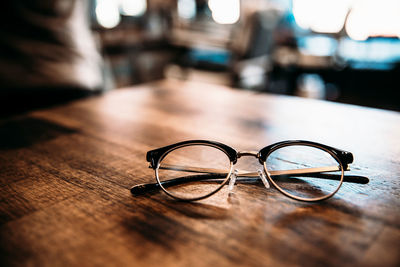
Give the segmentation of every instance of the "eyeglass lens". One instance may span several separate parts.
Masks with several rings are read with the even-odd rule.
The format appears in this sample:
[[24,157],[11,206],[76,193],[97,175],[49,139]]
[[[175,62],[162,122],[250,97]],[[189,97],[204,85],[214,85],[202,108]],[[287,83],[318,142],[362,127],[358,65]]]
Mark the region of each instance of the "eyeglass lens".
[[220,188],[221,184],[225,181],[229,174],[231,169],[231,163],[229,157],[221,150],[211,146],[201,145],[191,145],[178,148],[169,152],[160,162],[157,174],[160,183],[169,194],[177,198],[186,199],[200,198],[214,192]]
[[340,187],[342,174],[340,163],[332,155],[326,151],[312,146],[296,145],[282,147],[273,151],[267,158],[264,165],[270,177],[277,187],[278,187],[284,192],[295,198],[302,198],[310,200],[328,196],[334,193]]

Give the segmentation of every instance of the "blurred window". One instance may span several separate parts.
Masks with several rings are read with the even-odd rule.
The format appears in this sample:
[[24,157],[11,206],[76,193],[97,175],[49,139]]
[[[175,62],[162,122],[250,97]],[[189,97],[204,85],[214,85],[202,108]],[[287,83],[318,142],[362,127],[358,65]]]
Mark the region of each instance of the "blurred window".
[[374,0],[364,0],[355,2],[352,9],[349,14],[346,24],[346,31],[350,38],[357,40],[365,40],[369,37],[377,36],[394,37],[400,37],[400,0],[382,0],[378,1]]
[[188,20],[192,19],[196,17],[196,1],[194,0],[178,0],[177,6],[178,12],[179,17],[184,19],[188,19]]
[[382,37],[400,37],[400,1],[398,0],[303,0],[293,0],[292,10],[296,23],[300,28],[313,31],[319,33],[339,33],[344,27],[349,37],[355,40],[365,40],[369,37],[379,36]]
[[400,61],[400,40],[396,38],[375,38],[362,42],[353,40],[349,38],[344,38],[339,42],[338,55],[344,59],[350,64],[352,68],[359,69],[374,69],[387,70],[393,68],[396,63]]
[[293,13],[296,22],[301,28],[306,29],[310,29],[315,32],[324,33],[337,33],[342,29],[346,19],[346,16],[351,5],[350,5],[352,0],[293,0]]
[[333,56],[336,51],[337,45],[337,40],[331,37],[322,35],[315,35],[311,36],[305,36],[297,39],[299,49],[303,54],[315,56]]

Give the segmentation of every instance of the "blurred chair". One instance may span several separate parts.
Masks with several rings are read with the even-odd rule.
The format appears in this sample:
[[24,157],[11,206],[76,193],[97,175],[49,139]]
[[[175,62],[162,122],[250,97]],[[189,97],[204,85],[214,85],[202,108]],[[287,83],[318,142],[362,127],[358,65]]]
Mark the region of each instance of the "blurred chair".
[[271,55],[274,49],[275,41],[275,32],[279,22],[281,20],[283,13],[278,9],[271,7],[264,10],[257,10],[249,14],[242,26],[234,32],[234,40],[231,48],[233,52],[232,69],[234,84],[236,86],[253,89],[265,87],[265,83],[266,73],[271,69]]

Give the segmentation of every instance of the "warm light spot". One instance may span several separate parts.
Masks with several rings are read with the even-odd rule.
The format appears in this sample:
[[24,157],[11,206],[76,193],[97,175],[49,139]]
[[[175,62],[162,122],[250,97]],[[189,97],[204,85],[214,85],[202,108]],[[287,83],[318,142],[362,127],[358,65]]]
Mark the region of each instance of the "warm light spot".
[[118,2],[113,0],[97,0],[97,4],[95,9],[97,20],[100,25],[105,28],[112,28],[118,25],[120,21],[120,16],[119,11]]
[[340,31],[343,27],[351,2],[351,0],[293,0],[293,13],[296,22],[301,28],[306,29],[310,29],[316,32],[325,33],[336,33]]
[[379,1],[369,0],[365,0],[361,1],[357,1],[354,5],[348,17],[346,24],[346,31],[350,38],[357,40],[365,40],[371,36],[400,37],[400,1],[396,0],[383,0]]
[[240,0],[209,0],[208,3],[209,7],[212,12],[212,17],[214,21],[220,24],[233,24],[237,22],[239,20],[240,16]]
[[179,16],[184,19],[191,19],[195,17],[196,15],[196,4],[195,0],[178,0],[177,7]]
[[121,13],[124,15],[129,16],[140,16],[144,14],[146,12],[147,8],[147,1],[145,0],[119,0],[121,1],[120,4]]

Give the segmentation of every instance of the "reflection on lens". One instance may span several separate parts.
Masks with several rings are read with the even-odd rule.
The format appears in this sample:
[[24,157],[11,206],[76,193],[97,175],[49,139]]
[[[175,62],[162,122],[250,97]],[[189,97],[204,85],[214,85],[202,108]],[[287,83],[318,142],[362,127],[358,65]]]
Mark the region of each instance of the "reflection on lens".
[[169,152],[162,159],[157,170],[156,174],[163,188],[172,196],[183,199],[194,199],[204,197],[220,189],[231,171],[231,164],[228,156],[221,150],[211,146],[203,145],[191,145],[178,148]]
[[316,147],[303,145],[292,145],[279,148],[271,152],[268,156],[264,166],[268,175],[279,190],[287,195],[300,200],[305,200],[312,201],[324,199],[335,193],[339,188],[341,184],[343,176],[341,165],[337,159],[327,151]]

